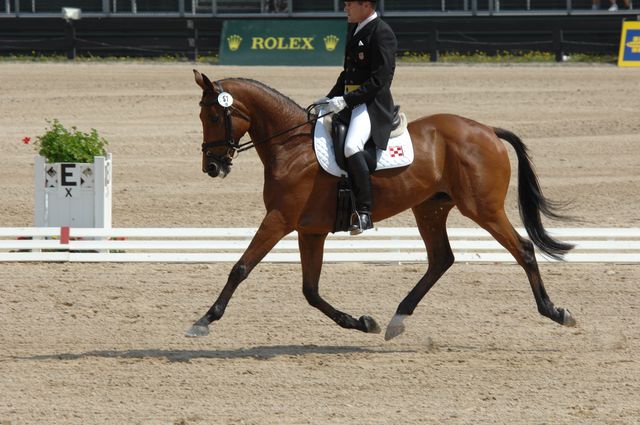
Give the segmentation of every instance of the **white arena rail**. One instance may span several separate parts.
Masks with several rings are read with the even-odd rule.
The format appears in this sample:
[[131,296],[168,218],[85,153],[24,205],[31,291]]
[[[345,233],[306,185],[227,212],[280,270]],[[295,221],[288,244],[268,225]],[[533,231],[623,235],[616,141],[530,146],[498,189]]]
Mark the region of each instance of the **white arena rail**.
[[[52,262],[190,262],[200,263],[237,261],[255,233],[256,228],[55,228],[0,228],[0,261],[7,262],[47,261]],[[379,228],[354,237],[344,233],[329,235],[325,245],[324,262],[426,262],[426,252],[417,228]],[[640,263],[640,228],[549,228],[549,233],[560,240],[575,244],[576,248],[565,257],[568,262],[624,263]],[[456,262],[514,262],[514,258],[485,231],[479,228],[452,228],[448,230]],[[273,262],[300,262],[295,231],[282,240],[262,261]],[[538,261],[555,261],[538,254]],[[517,230],[526,237],[524,229]]]

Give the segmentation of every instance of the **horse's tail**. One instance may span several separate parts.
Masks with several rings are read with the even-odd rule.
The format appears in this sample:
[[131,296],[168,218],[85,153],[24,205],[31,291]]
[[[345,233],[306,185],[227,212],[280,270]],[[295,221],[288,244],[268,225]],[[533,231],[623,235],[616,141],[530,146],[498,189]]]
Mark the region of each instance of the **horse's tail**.
[[492,128],[497,136],[512,145],[516,152],[518,160],[518,196],[520,217],[528,234],[536,246],[547,255],[555,259],[561,260],[566,253],[574,247],[574,245],[559,241],[550,236],[543,226],[540,213],[555,220],[569,220],[571,217],[564,216],[556,212],[565,205],[551,201],[543,196],[541,189],[525,144],[513,133],[507,130],[499,128]]

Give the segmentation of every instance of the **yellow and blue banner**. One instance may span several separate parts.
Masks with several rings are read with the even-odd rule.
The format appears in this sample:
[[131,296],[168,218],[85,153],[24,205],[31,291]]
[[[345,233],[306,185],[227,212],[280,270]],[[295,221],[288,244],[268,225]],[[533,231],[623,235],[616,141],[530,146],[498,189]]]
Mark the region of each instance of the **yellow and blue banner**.
[[629,21],[623,22],[618,61],[618,66],[625,67],[640,66],[640,21]]

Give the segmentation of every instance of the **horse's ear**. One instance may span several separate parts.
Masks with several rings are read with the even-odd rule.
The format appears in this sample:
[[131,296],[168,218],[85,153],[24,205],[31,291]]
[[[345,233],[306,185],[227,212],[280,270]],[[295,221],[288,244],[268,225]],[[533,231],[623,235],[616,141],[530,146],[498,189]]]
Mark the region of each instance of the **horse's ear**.
[[213,90],[213,86],[211,82],[207,76],[198,72],[196,69],[193,70],[196,83],[201,87],[203,91],[206,90]]
[[206,87],[202,74],[197,71],[198,70],[193,69],[194,77],[197,84],[204,90],[206,89]]

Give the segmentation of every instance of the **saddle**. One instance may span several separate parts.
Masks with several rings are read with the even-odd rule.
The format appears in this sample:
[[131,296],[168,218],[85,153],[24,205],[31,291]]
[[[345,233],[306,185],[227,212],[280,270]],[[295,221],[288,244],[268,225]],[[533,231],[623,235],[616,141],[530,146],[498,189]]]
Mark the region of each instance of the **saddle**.
[[[346,163],[346,159],[344,153],[344,146],[350,120],[351,111],[346,109],[333,115],[331,125],[331,134],[336,162],[341,169],[347,170]],[[376,154],[376,147],[371,138],[365,144],[365,155],[370,174],[376,170],[377,155]],[[392,132],[400,126],[402,121],[400,113],[400,106],[396,105],[394,108],[392,124]]]

